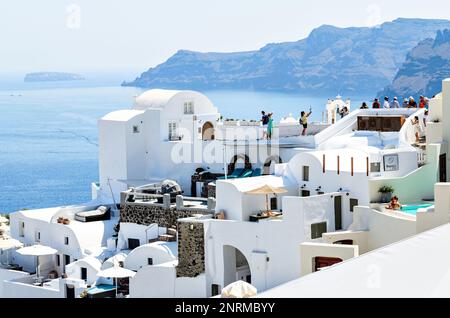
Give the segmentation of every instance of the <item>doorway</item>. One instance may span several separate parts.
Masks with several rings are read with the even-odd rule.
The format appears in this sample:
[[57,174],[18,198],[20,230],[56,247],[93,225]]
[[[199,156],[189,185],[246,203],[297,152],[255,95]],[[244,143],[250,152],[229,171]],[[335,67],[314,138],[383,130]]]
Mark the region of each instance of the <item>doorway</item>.
[[447,162],[446,154],[441,154],[439,157],[439,182],[447,182],[447,177],[446,160]]
[[214,131],[214,127],[212,123],[208,121],[209,122],[205,122],[202,128],[202,140],[205,141],[215,140]]
[[342,230],[342,197],[340,196],[335,196],[334,199],[334,206],[335,224],[335,230]]
[[75,290],[74,286],[70,284],[66,284],[66,298],[75,298]]
[[249,264],[244,254],[239,250],[233,246],[225,245],[223,253],[224,259],[224,286],[239,280],[245,281],[251,284],[251,272]]

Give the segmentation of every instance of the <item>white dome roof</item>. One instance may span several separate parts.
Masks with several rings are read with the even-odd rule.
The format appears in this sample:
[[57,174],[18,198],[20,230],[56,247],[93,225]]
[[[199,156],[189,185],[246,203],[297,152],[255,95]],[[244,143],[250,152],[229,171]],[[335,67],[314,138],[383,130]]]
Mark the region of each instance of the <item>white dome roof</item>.
[[135,104],[133,108],[139,110],[144,110],[150,108],[163,108],[172,97],[181,92],[182,91],[174,90],[152,89],[145,92],[138,96],[135,100]]

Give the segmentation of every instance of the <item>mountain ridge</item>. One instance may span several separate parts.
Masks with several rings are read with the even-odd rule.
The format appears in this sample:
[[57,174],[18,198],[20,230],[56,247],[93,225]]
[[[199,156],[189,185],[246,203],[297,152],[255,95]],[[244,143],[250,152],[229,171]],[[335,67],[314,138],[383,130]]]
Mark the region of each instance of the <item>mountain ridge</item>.
[[308,37],[292,42],[268,43],[258,50],[242,52],[209,52],[205,53],[188,50],[179,50],[166,61],[145,71],[133,81],[123,83],[124,86],[135,86],[147,88],[169,88],[205,90],[210,89],[250,89],[255,90],[318,93],[334,93],[338,91],[342,93],[369,92],[373,94],[391,83],[406,58],[407,53],[421,41],[435,35],[438,30],[450,29],[450,20],[409,19],[401,18],[375,27],[358,27],[342,28],[330,25],[323,25],[311,31]]
[[383,95],[391,96],[395,95],[405,97],[418,95],[422,95],[430,97],[437,94],[441,91],[441,81],[446,78],[450,77],[450,28],[442,31],[438,31],[435,37],[426,39],[422,41],[408,53],[406,60],[397,73],[392,83],[378,94]]

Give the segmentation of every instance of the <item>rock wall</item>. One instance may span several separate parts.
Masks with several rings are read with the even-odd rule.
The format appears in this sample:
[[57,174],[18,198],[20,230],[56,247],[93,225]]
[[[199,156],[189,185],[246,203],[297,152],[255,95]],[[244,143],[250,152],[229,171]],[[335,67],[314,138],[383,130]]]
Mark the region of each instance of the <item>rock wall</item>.
[[178,265],[176,269],[177,277],[195,277],[205,272],[205,267],[204,228],[203,223],[197,222],[178,222],[178,259],[179,257]]
[[160,226],[169,228],[177,225],[177,220],[180,218],[190,217],[195,213],[191,211],[180,211],[175,209],[175,206],[168,209],[158,206],[127,203],[121,207],[120,218],[120,222],[133,223],[147,226],[151,224],[156,223]]

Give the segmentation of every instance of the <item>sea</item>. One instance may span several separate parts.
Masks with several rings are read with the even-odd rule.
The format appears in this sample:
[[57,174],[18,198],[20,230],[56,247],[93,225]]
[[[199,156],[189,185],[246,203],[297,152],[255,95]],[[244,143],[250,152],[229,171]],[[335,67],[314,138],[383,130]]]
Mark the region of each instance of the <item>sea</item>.
[[[120,81],[108,80],[92,80],[68,82],[25,83],[21,80],[0,79],[0,213],[8,213],[24,209],[34,209],[82,203],[91,200],[90,183],[98,181],[98,139],[97,122],[99,118],[112,111],[131,107],[135,96],[143,92],[140,88],[120,87]],[[216,90],[204,92],[219,109],[224,118],[241,119],[260,119],[260,111],[273,112],[275,122],[286,116],[291,115],[297,118],[302,110],[312,109],[312,121],[320,121],[327,99],[336,96],[310,96],[292,93],[257,92],[253,91]],[[364,100],[369,101],[363,96],[342,96],[351,98],[353,108],[358,107]]]

